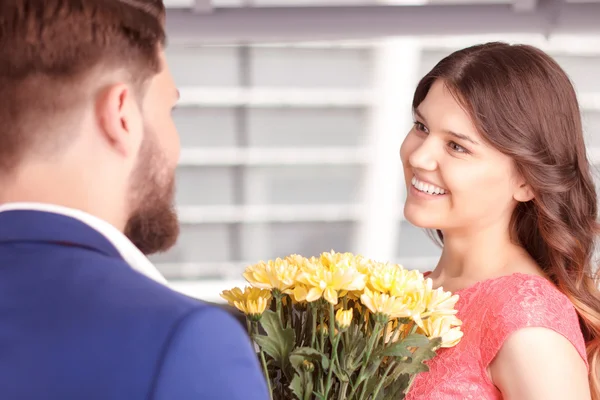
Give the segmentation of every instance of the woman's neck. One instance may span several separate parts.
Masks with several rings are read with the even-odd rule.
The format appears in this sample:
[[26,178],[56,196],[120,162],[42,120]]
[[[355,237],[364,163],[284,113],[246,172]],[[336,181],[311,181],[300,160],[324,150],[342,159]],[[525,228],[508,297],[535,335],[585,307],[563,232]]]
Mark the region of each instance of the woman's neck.
[[441,257],[437,266],[430,276],[436,285],[442,285],[455,288],[454,290],[470,285],[476,282],[516,272],[535,273],[539,270],[535,263],[523,248],[512,242],[506,226],[491,226],[483,230],[468,233],[450,232],[444,232],[444,246]]

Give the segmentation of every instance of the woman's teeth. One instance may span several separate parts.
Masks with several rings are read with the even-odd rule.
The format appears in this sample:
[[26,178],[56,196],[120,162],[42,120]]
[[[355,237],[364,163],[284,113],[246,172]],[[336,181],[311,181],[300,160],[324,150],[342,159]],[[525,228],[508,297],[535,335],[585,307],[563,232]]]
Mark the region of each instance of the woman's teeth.
[[422,192],[427,193],[431,195],[442,195],[446,193],[447,192],[443,189],[439,187],[426,183],[420,181],[415,177],[413,177],[411,182],[413,187]]

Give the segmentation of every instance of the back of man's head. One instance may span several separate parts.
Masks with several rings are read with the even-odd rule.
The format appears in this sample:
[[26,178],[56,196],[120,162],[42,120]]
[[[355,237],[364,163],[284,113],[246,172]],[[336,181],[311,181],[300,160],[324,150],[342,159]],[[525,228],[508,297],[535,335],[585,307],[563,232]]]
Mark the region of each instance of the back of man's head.
[[179,99],[175,83],[166,63],[165,50],[165,11],[162,0],[0,0],[0,187],[0,202],[42,202],[80,209],[108,221],[121,230],[144,252],[151,253],[167,249],[175,242],[179,227],[173,204],[175,173],[179,156],[179,140],[171,111]]
[[42,154],[49,149],[56,149],[73,139],[73,131],[61,130],[61,123],[73,117],[93,96],[95,74],[101,71],[120,70],[127,74],[138,95],[143,96],[144,84],[160,70],[159,49],[165,40],[164,23],[165,10],[161,0],[0,0],[0,175],[7,174],[30,154]]

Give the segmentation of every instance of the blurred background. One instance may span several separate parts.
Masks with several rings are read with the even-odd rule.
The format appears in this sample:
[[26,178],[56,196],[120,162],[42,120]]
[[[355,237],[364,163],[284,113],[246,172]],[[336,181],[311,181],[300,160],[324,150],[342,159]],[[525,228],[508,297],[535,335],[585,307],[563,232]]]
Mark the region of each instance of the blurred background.
[[424,232],[403,221],[404,184],[398,150],[412,123],[410,103],[417,81],[447,54],[468,45],[495,40],[533,44],[552,54],[570,75],[578,91],[590,157],[600,166],[600,2],[545,0],[423,2],[335,0],[167,0],[168,60],[182,96],[174,117],[182,140],[182,155],[177,174],[177,204],[182,225],[180,240],[172,250],[151,258],[166,277],[182,292],[210,301],[220,301],[219,291],[243,284],[241,273],[248,264],[296,253],[309,256],[332,250],[353,252],[423,270],[433,268],[440,251]]

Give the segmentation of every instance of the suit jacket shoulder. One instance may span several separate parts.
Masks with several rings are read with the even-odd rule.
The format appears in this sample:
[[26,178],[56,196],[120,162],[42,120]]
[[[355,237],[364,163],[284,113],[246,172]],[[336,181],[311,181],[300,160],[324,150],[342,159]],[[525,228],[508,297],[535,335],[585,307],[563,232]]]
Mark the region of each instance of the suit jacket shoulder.
[[137,273],[124,262],[114,248],[90,228],[67,217],[35,212],[1,212],[0,217],[0,346],[4,349],[0,358],[0,392],[5,399],[33,399],[60,400],[68,399],[107,400],[229,398],[231,390],[213,375],[218,371],[231,370],[233,374],[244,374],[238,381],[240,391],[245,388],[251,399],[265,398],[264,382],[249,340],[241,325],[224,311],[182,295]]

